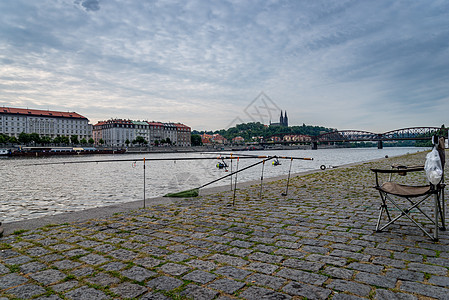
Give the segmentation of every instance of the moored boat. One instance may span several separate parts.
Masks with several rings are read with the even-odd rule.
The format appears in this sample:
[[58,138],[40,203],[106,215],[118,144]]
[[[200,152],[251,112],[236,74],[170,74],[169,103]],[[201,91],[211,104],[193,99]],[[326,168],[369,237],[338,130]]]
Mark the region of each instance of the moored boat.
[[0,156],[7,156],[11,154],[11,150],[9,149],[2,149],[4,148],[0,149]]

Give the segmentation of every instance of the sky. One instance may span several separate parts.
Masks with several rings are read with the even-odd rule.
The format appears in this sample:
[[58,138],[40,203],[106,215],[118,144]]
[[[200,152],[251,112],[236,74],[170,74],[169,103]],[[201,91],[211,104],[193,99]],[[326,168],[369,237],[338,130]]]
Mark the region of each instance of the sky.
[[344,130],[364,130],[378,133],[407,127],[448,125],[449,107],[449,1],[392,0],[303,0],[284,1],[256,0],[38,0],[2,0],[0,6],[0,106],[61,111],[74,111],[88,118],[92,124],[112,118],[183,123],[197,130],[225,129],[242,122],[278,122],[280,110],[287,111],[290,125],[313,125]]

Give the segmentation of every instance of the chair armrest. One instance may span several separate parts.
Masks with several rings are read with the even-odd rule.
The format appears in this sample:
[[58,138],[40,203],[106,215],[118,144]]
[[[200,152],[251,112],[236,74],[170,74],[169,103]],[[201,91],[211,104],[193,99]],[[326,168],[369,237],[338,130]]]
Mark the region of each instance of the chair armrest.
[[409,169],[424,168],[424,166],[422,165],[411,166],[401,165],[392,165],[391,167],[394,169]]
[[413,166],[415,167],[411,167],[396,169],[379,169],[371,168],[370,170],[376,173],[398,174],[403,173],[415,172],[420,171],[424,171],[424,167],[420,166]]

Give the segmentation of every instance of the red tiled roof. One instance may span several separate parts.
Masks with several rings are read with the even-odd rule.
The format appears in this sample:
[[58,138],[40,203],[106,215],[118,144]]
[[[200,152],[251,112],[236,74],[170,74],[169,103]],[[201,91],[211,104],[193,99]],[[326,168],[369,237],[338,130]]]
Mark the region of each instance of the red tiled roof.
[[104,121],[100,121],[96,124],[92,126],[100,126],[106,124],[106,122]]
[[157,126],[163,126],[163,123],[157,122],[153,122],[155,121],[151,122],[146,122],[150,125]]
[[176,123],[175,125],[178,129],[182,129],[181,128],[190,130],[191,128],[188,126],[180,123]]
[[18,108],[4,107],[0,107],[0,114],[14,114],[27,115],[36,116],[55,117],[74,118],[83,119],[87,119],[87,118],[77,113],[73,112],[66,112],[52,111],[46,110],[24,109]]

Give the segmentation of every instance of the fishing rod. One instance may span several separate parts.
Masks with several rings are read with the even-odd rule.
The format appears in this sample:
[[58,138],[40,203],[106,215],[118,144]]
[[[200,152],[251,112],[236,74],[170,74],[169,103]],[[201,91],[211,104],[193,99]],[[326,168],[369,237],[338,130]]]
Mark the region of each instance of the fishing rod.
[[288,190],[290,178],[292,165],[293,159],[291,159],[288,175],[287,183],[286,187],[286,191],[282,193],[280,194],[285,197],[286,196],[288,195]]
[[[163,196],[166,197],[190,197],[194,196],[194,197],[198,196],[198,193],[199,189],[203,188],[209,185],[224,179],[228,177],[244,171],[267,161],[275,158],[275,156],[269,156],[264,159],[241,169],[226,175],[207,183],[195,188],[184,191],[174,193],[170,193]],[[237,159],[239,159],[238,156]]]
[[[61,162],[45,163],[40,163],[19,165],[15,165],[15,167],[24,166],[52,165],[78,164],[87,163],[97,163],[120,162],[126,162],[149,161],[178,161],[201,160],[205,160],[228,159],[233,159],[239,157],[233,155],[231,156],[205,157],[189,157],[181,158],[177,157],[171,158],[152,158],[130,159],[120,159],[100,160],[78,161]],[[240,159],[252,159],[256,158],[263,159],[270,158],[293,159],[313,160],[313,158],[301,158],[273,156],[263,156],[259,155],[259,156],[253,155],[255,156],[248,156],[240,157]]]
[[272,156],[267,156],[266,159],[250,165],[246,167],[229,174],[226,175],[212,181],[208,183],[201,185],[198,189],[204,188],[204,187],[214,183],[221,180],[238,173],[243,171],[260,164],[272,159],[276,157]]
[[[149,161],[178,161],[201,160],[205,160],[228,159],[233,159],[237,157],[217,156],[219,157],[189,157],[181,158],[177,157],[173,158],[150,158],[128,159],[120,159],[100,160],[78,161],[61,162],[45,163],[26,164],[22,165],[17,165],[14,167],[25,166],[49,165],[79,164],[86,163],[96,163],[119,162],[126,162]],[[270,157],[268,156],[260,156],[256,157],[241,157],[241,159],[261,158],[261,159]]]
[[[233,153],[222,153],[225,155],[231,156],[231,158],[235,157],[246,158],[244,157],[253,158],[265,158],[268,156],[254,155],[249,154]],[[274,156],[270,156],[270,157],[274,157],[280,159],[287,159],[306,160],[313,160],[313,158],[301,157],[280,156],[275,155]],[[220,154],[220,152],[203,152],[200,154]]]

